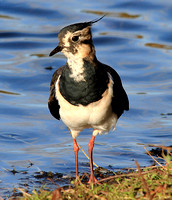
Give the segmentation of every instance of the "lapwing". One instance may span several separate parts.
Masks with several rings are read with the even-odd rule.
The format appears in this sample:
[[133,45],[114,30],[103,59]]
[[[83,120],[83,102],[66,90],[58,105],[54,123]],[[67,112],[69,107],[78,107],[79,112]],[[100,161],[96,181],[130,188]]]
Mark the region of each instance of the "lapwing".
[[49,56],[52,56],[60,51],[66,56],[67,60],[66,64],[57,69],[53,75],[50,86],[50,95],[48,103],[49,109],[53,117],[59,120],[61,119],[68,128],[73,138],[73,143],[75,156],[76,170],[76,179],[79,179],[78,166],[78,154],[79,148],[76,139],[83,130],[89,128],[93,129],[91,141],[89,141],[88,148],[91,174],[88,183],[96,183],[98,182],[93,172],[93,150],[95,138],[96,135],[104,133],[108,133],[111,129],[115,129],[117,121],[124,111],[125,110],[129,110],[129,101],[126,93],[124,89],[119,74],[111,67],[102,63],[97,59],[94,44],[93,44],[91,28],[93,24],[103,18],[102,16],[100,19],[86,22],[69,25],[61,29],[58,35],[59,43],[57,47],[51,52]]

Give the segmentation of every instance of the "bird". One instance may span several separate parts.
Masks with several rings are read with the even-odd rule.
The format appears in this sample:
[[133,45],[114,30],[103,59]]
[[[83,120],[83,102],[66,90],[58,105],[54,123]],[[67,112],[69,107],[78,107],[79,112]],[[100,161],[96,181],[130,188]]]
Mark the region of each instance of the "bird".
[[115,129],[117,121],[125,110],[129,111],[129,102],[128,97],[123,87],[120,76],[118,74],[112,67],[102,63],[97,59],[92,37],[92,26],[103,18],[103,17],[91,21],[75,23],[67,26],[61,29],[58,34],[58,38],[59,42],[57,47],[48,55],[51,56],[59,52],[63,53],[67,59],[66,64],[60,67],[54,72],[50,85],[50,94],[48,102],[48,107],[52,116],[58,120],[61,119],[68,128],[73,138],[73,145],[75,157],[76,180],[79,180],[78,163],[78,155],[79,147],[76,139],[83,130],[90,128],[92,129],[92,136],[88,144],[88,148],[90,167],[90,175],[88,184],[93,184],[98,183],[98,181],[94,174],[93,167],[93,150],[95,138],[98,134],[108,133],[111,129]]

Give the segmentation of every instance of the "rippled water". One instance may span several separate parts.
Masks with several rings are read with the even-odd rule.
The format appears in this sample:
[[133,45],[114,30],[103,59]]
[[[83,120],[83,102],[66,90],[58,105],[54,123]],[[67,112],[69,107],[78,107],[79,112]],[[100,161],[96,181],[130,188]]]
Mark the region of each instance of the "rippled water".
[[[49,171],[61,173],[68,176],[74,175],[75,167],[72,138],[64,124],[60,121],[55,120],[50,114],[47,107],[47,101],[49,94],[49,84],[53,73],[57,68],[65,63],[65,58],[61,53],[53,57],[48,57],[49,52],[57,45],[57,33],[63,27],[72,23],[93,20],[107,13],[105,18],[93,26],[93,35],[98,59],[102,62],[114,67],[120,75],[130,100],[130,111],[125,113],[118,122],[117,130],[106,135],[96,137],[96,142],[94,150],[94,161],[98,165],[115,171],[126,167],[135,167],[134,158],[143,166],[151,165],[152,160],[145,153],[144,146],[150,144],[171,145],[172,137],[172,33],[172,4],[171,0],[144,1],[116,0],[94,2],[89,0],[81,4],[79,1],[35,0],[24,1],[0,0],[0,196],[8,195],[14,187],[21,187],[25,184],[31,188],[40,184],[38,180],[34,178],[35,173],[42,171]],[[91,130],[85,130],[78,139],[79,144],[87,151],[87,145],[91,135]],[[79,151],[79,172],[89,172],[88,159]]]

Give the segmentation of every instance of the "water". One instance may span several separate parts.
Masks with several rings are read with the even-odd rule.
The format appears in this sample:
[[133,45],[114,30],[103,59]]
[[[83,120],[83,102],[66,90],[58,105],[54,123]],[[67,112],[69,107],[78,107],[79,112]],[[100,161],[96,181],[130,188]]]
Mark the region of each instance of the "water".
[[[130,100],[130,111],[125,113],[118,122],[116,131],[102,136],[97,136],[94,151],[94,161],[98,165],[115,171],[127,167],[135,167],[134,158],[138,161],[141,166],[149,166],[152,162],[151,158],[145,154],[144,146],[149,144],[164,145],[171,145],[172,135],[172,62],[172,26],[171,22],[172,16],[172,4],[170,0],[145,1],[111,1],[86,1],[82,4],[78,1],[36,0],[24,1],[0,0],[0,7],[0,196],[8,195],[16,187],[33,188],[33,184],[36,188],[44,182],[34,178],[35,174],[41,171],[62,173],[67,176],[74,176],[75,167],[72,137],[63,123],[54,119],[50,114],[47,107],[47,102],[49,94],[49,84],[53,73],[57,68],[65,63],[65,58],[61,53],[53,57],[48,57],[49,52],[58,44],[57,33],[61,28],[72,23],[93,20],[107,13],[106,17],[93,26],[93,35],[98,59],[102,62],[114,67],[120,75]],[[87,153],[87,143],[91,137],[91,130],[85,130],[77,140]],[[89,172],[88,159],[79,151],[79,172]],[[68,182],[56,182],[62,185]]]

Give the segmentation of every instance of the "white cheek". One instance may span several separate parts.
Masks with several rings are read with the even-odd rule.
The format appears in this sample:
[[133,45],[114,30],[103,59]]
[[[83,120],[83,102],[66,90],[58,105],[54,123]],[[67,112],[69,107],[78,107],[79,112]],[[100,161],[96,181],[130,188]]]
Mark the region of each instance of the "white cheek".
[[[65,35],[62,40],[65,47],[70,47],[70,45],[69,38],[70,38],[72,34],[68,31]],[[62,50],[62,52],[63,52],[63,51]]]

